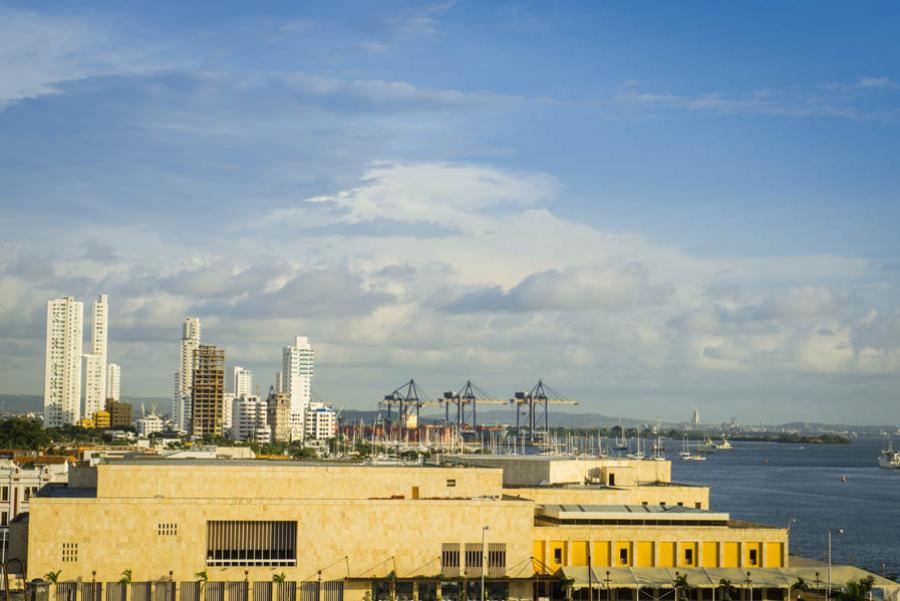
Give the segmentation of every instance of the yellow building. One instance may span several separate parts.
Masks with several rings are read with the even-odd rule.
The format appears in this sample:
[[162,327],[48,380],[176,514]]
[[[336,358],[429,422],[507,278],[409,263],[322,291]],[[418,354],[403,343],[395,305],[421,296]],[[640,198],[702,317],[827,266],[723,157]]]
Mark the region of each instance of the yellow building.
[[106,429],[110,428],[111,424],[111,420],[110,413],[105,410],[98,410],[94,415],[94,421],[96,428],[101,429]]
[[[125,571],[131,574],[134,599],[162,598],[174,589],[175,601],[198,601],[202,586],[206,601],[272,601],[275,590],[285,600],[322,601],[478,599],[483,575],[487,599],[561,598],[564,584],[599,587],[598,573],[610,579],[621,570],[642,571],[644,587],[671,589],[674,569],[688,575],[702,570],[731,569],[763,580],[775,570],[787,570],[788,531],[734,521],[725,513],[708,511],[708,489],[692,490],[668,482],[669,467],[662,462],[580,461],[546,459],[476,466],[471,458],[450,458],[451,466],[384,466],[232,460],[120,460],[72,470],[69,487],[46,487],[32,502],[29,520],[10,529],[14,541],[27,537],[27,548],[12,551],[25,556],[30,576],[60,571],[60,586],[83,592],[89,583],[113,583],[103,589],[107,601],[118,601],[115,585]],[[273,580],[285,580],[273,589]]]

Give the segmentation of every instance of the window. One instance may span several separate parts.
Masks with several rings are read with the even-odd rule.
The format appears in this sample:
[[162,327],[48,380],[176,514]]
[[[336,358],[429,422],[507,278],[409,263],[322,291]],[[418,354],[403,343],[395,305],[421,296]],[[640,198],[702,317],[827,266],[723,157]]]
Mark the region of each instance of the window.
[[645,506],[649,505],[648,504],[648,502],[646,501],[642,501],[642,505]]
[[446,482],[446,487],[448,488],[452,488],[456,486],[456,480],[454,479],[447,479]]
[[[482,552],[482,545],[479,543],[467,543],[465,546],[465,565],[468,574],[476,573],[480,574],[480,569],[482,566],[483,561]],[[470,571],[469,568],[478,568],[474,572]]]
[[749,562],[751,566],[753,566],[757,565],[757,550],[755,549],[750,549],[749,552]]
[[613,473],[609,473],[608,476],[608,485],[611,486],[615,486],[615,474]]
[[157,527],[157,531],[159,536],[177,536],[178,532],[178,527],[177,523],[159,523]]
[[661,501],[660,503],[660,507],[661,506],[665,507],[666,506],[666,502],[665,501]]
[[24,502],[27,503],[30,501],[31,491],[29,487],[25,487],[24,490]]
[[501,576],[505,575],[506,563],[506,543],[490,543],[488,546],[487,555],[489,576]]
[[67,563],[73,562],[77,562],[78,558],[78,543],[62,543],[62,562]]
[[628,557],[629,553],[627,548],[621,548],[619,551],[619,560],[621,565],[628,565],[629,563]]
[[418,486],[414,486],[412,487],[412,491],[411,498],[414,499],[419,499],[420,495],[420,490]]
[[678,503],[677,501],[677,506],[683,507],[684,505],[684,503],[680,501]]
[[557,564],[562,564],[563,560],[562,553],[562,549],[557,547],[553,550],[554,558],[554,562]]
[[0,513],[0,525],[4,526],[8,525],[8,513],[5,511],[1,512]]
[[297,521],[209,521],[207,525],[207,566],[296,566],[296,551]]
[[684,557],[685,565],[690,566],[692,566],[694,561],[693,558],[693,549],[687,548],[689,549],[685,549]]
[[460,550],[458,544],[452,544],[446,543],[442,545],[441,564],[442,574],[446,577],[450,577],[459,575],[460,559]]
[[4,501],[8,501],[9,499],[9,487],[7,486],[3,486],[0,490],[0,500]]
[[696,502],[695,504],[695,508],[697,509],[701,509],[702,507],[702,506],[701,502]]

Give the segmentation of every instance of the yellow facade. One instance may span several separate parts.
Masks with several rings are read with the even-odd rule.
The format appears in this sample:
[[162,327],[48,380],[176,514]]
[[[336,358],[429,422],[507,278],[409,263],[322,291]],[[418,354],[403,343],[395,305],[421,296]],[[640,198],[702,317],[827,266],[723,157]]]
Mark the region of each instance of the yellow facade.
[[110,413],[105,410],[99,410],[94,415],[94,421],[96,428],[101,429],[106,429],[110,428]]

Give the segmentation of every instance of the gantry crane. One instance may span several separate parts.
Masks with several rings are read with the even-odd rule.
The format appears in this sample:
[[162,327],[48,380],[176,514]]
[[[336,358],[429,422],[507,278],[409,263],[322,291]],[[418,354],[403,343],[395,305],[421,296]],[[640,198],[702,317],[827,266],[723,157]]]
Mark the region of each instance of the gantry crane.
[[[444,404],[445,412],[445,424],[450,425],[450,405],[456,405],[456,424],[457,436],[461,436],[464,424],[471,423],[473,431],[477,429],[477,404],[505,404],[505,401],[493,397],[473,384],[471,380],[467,380],[466,384],[457,392],[448,391],[444,393],[443,398],[439,400]],[[467,411],[472,421],[467,423]]]
[[389,432],[392,427],[392,407],[397,406],[397,416],[399,423],[399,432],[401,440],[405,437],[408,418],[412,409],[415,413],[417,426],[421,407],[427,406],[436,406],[440,402],[426,400],[420,394],[420,390],[413,378],[409,380],[379,401],[379,406],[387,407],[387,428]]
[[536,427],[539,423],[539,417],[537,413],[537,409],[543,408],[544,434],[545,440],[549,431],[549,405],[553,404],[560,405],[578,405],[578,400],[567,399],[540,381],[528,392],[521,391],[516,393],[510,401],[515,406],[516,416],[516,427],[517,437],[521,437],[520,426],[520,418],[523,408],[527,410],[528,425],[530,442],[534,442]]

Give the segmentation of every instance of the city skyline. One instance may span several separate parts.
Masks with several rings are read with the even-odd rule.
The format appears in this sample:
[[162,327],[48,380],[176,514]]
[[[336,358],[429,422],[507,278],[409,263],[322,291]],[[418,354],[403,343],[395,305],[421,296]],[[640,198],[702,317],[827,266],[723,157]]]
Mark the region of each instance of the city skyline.
[[183,398],[186,382],[177,380],[179,324],[195,315],[231,365],[246,368],[266,388],[283,363],[283,347],[300,331],[316,345],[315,393],[338,405],[364,410],[412,376],[433,396],[470,378],[501,399],[542,378],[593,413],[684,419],[696,406],[707,423],[729,419],[900,424],[900,185],[895,164],[900,152],[900,44],[893,32],[900,8],[884,3],[859,6],[807,2],[756,10],[734,5],[489,4],[460,2],[244,6],[207,10],[171,3],[136,8],[101,2],[88,7],[14,2],[0,7],[0,334],[0,393],[39,394],[43,386],[48,300],[110,295],[108,342],[125,376],[125,397]]

